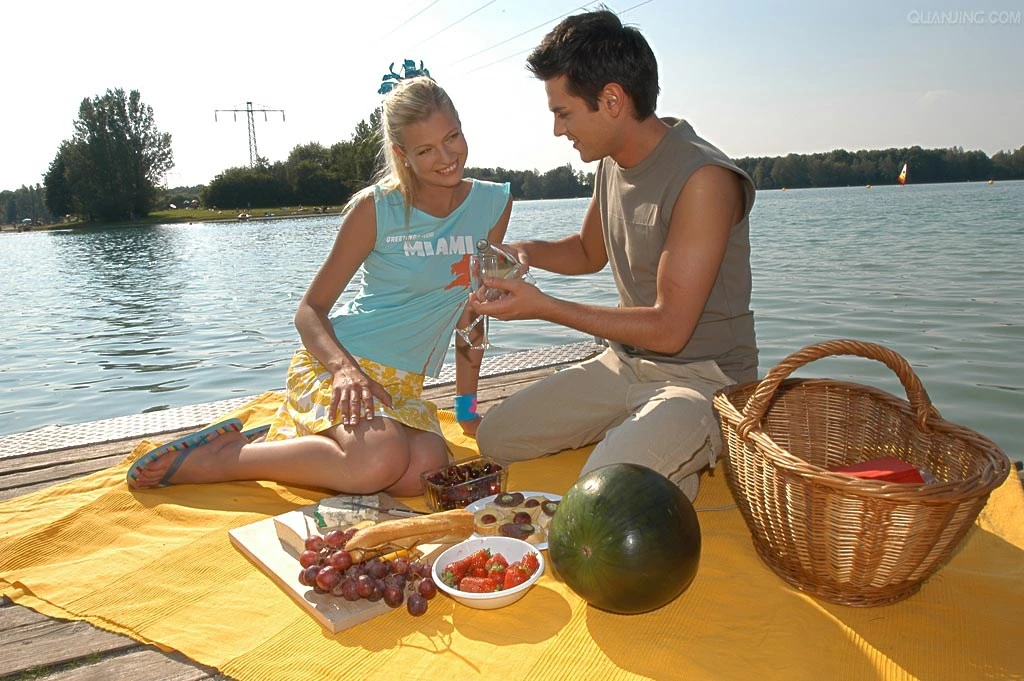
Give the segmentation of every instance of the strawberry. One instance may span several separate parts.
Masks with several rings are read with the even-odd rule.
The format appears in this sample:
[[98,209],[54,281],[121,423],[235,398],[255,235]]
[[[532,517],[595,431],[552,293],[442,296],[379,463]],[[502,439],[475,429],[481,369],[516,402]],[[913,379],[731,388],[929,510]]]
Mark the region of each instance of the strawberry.
[[473,593],[488,593],[496,590],[496,585],[491,579],[484,577],[464,577],[459,582],[459,590],[464,592]]
[[528,574],[532,576],[539,568],[539,560],[537,554],[533,553],[529,553],[520,560],[522,566],[527,570]]
[[524,567],[520,563],[516,562],[508,566],[504,574],[503,589],[509,589],[519,585],[525,582],[529,579],[529,575]]
[[480,577],[485,578],[489,576],[489,574],[485,567],[472,567],[469,572],[468,576],[475,577]]
[[472,567],[477,568],[477,567],[481,568],[485,566],[487,561],[491,556],[490,550],[482,549],[476,552],[470,557]]
[[457,588],[458,583],[460,578],[455,575],[450,569],[445,569],[441,574],[441,581],[450,587]]
[[503,573],[507,567],[508,563],[504,556],[500,553],[494,555],[485,563],[484,568],[489,573]]

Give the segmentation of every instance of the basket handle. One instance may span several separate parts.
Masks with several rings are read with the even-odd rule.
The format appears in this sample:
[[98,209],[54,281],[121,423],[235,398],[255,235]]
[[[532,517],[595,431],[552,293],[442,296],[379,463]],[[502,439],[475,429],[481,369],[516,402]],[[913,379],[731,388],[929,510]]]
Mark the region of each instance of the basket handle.
[[905,359],[895,352],[875,343],[845,339],[822,342],[808,346],[786,357],[767,373],[745,405],[742,417],[737,426],[737,433],[741,439],[746,439],[751,430],[759,425],[779,385],[796,369],[812,361],[830,356],[853,355],[882,362],[896,374],[905,390],[910,404],[915,414],[915,422],[922,431],[929,431],[928,420],[932,418],[941,418],[916,374]]

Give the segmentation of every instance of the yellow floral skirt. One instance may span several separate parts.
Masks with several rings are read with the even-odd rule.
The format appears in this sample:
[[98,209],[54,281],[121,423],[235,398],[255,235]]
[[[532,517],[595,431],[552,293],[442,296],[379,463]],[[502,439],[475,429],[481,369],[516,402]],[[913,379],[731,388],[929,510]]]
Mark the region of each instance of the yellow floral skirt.
[[[275,416],[266,439],[278,440],[319,433],[333,426],[341,425],[342,414],[340,408],[335,419],[331,420],[328,415],[333,389],[333,377],[329,370],[305,349],[301,348],[295,352],[288,370],[285,400]],[[374,397],[374,414],[395,420],[409,427],[433,433],[443,437],[435,404],[422,399],[424,376],[397,369],[362,358],[356,357],[361,369],[372,379],[382,385],[391,395],[392,407],[387,407]]]

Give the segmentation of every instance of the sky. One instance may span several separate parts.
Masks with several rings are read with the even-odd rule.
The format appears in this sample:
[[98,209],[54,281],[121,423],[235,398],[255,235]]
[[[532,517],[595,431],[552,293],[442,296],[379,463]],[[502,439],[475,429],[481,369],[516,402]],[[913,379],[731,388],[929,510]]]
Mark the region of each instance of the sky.
[[[567,164],[589,172],[565,139],[554,138],[543,85],[525,69],[525,57],[559,19],[597,6],[577,0],[393,0],[389,2],[225,0],[96,0],[88,3],[48,0],[6,3],[0,40],[4,93],[0,113],[0,191],[40,182],[62,141],[71,137],[81,101],[113,89],[136,90],[153,110],[158,130],[171,134],[175,165],[164,180],[168,187],[206,184],[224,169],[250,164],[246,116],[214,111],[247,108],[284,110],[256,115],[257,152],[272,162],[284,161],[295,146],[315,142],[328,146],[350,138],[358,122],[367,119],[382,99],[376,92],[391,63],[419,60],[450,94],[462,118],[472,166],[545,171]],[[661,93],[657,113],[687,118],[699,134],[734,158],[909,146],[978,149],[990,154],[1024,146],[1024,5],[1017,0],[882,2],[831,2],[618,0],[605,4],[646,36],[659,60]]]

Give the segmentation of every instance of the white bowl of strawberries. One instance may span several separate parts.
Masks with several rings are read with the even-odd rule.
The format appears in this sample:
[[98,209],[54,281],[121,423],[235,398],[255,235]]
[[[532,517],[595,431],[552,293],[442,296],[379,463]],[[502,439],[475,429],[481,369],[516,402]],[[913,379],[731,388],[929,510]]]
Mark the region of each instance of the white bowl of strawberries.
[[487,536],[470,538],[444,551],[433,562],[433,580],[438,589],[463,605],[479,609],[495,609],[507,606],[521,599],[543,574],[545,567],[544,557],[534,546],[525,541],[503,536]]

